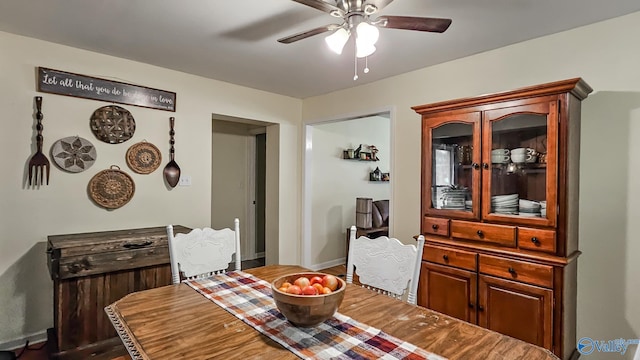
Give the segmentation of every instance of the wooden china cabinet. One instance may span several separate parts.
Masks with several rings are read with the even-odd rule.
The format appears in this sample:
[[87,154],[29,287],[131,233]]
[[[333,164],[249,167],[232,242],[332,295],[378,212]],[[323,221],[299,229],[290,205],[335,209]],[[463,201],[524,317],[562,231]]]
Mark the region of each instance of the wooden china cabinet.
[[576,355],[576,286],[578,239],[580,112],[581,102],[593,90],[581,79],[577,78],[506,92],[412,107],[422,118],[421,232],[426,238],[419,288],[418,304],[452,316],[549,349],[564,360]]

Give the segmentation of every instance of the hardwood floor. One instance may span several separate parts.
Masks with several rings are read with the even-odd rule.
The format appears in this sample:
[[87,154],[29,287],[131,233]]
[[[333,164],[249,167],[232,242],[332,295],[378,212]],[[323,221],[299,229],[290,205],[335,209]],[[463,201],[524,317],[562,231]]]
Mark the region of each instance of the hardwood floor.
[[[19,358],[19,360],[48,360],[47,348],[45,343],[41,343],[37,344],[29,344],[23,353],[23,348],[14,350],[16,354],[22,354]],[[346,275],[346,266],[342,265],[327,268],[319,271],[342,277],[343,279]],[[264,266],[264,258],[261,259],[242,261],[242,269],[247,269],[260,266]],[[105,360],[131,360],[130,356],[126,355],[116,357],[111,359],[102,359]],[[353,282],[357,282],[356,278]]]

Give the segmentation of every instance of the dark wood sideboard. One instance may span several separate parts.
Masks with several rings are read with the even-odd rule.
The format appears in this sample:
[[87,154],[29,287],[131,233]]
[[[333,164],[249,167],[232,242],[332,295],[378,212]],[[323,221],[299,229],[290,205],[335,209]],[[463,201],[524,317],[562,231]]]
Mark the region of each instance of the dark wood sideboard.
[[[112,358],[124,349],[112,325],[104,312],[104,307],[132,292],[163,286],[171,284],[171,274],[166,231],[165,226],[146,228],[48,236],[48,259],[50,272],[54,285],[54,327],[48,331],[48,341],[51,357],[58,359]],[[189,233],[189,228],[174,225],[174,233]]]

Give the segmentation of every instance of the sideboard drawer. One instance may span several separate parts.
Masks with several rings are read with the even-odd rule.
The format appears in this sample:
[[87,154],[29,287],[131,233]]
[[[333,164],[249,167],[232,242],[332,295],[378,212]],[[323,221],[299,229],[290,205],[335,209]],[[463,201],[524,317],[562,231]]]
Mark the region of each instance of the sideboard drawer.
[[518,247],[522,249],[534,250],[555,253],[556,249],[556,232],[552,230],[544,230],[528,228],[518,227]]
[[481,254],[479,256],[479,272],[482,273],[499,277],[523,282],[550,288],[553,286],[553,267],[551,266],[510,259]]
[[461,250],[430,245],[426,244],[424,248],[422,259],[431,262],[443,265],[448,265],[472,271],[476,271],[477,265],[477,253]]
[[444,218],[426,217],[426,215],[423,219],[423,234],[427,234],[443,236],[449,237],[449,219]]
[[[63,279],[158,265],[168,263],[168,245],[165,227],[148,228],[58,235],[48,236],[48,254],[49,268],[52,279]],[[177,224],[174,228],[175,233],[186,233],[191,230]]]
[[452,220],[451,223],[451,236],[454,238],[458,238],[468,240],[486,242],[509,247],[516,247],[516,227],[512,226],[480,223],[466,221]]
[[163,246],[99,253],[63,258],[58,261],[57,269],[57,273],[60,279],[66,279],[74,277],[88,276],[92,275],[137,268],[166,264],[169,257],[168,245]]

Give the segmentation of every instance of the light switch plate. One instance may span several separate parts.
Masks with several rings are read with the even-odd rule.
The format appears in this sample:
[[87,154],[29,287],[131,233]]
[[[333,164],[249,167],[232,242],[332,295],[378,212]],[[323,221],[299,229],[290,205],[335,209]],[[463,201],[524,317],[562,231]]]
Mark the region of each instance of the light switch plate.
[[191,176],[187,175],[182,175],[179,180],[179,185],[182,186],[191,186],[192,182]]

